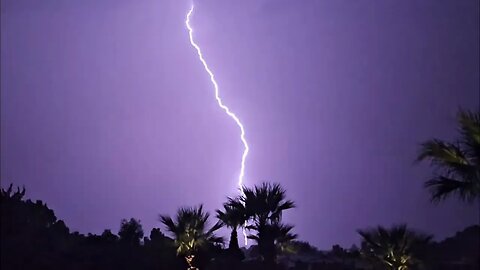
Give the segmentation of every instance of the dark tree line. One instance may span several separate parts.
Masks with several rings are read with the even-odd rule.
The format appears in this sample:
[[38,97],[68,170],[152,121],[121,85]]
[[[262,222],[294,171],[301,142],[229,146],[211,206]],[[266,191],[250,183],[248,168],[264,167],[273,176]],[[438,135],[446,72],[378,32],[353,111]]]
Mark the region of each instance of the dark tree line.
[[[140,221],[135,219],[122,220],[117,234],[107,229],[101,235],[72,233],[62,220],[57,219],[53,211],[41,201],[24,200],[25,189],[13,190],[11,186],[1,191],[0,269],[16,269],[181,269],[196,267],[203,269],[296,269],[453,269],[474,269],[479,266],[480,242],[480,226],[472,226],[454,236],[438,243],[432,241],[430,236],[415,232],[403,225],[390,228],[378,227],[358,231],[364,240],[360,248],[354,246],[347,250],[335,244],[329,252],[322,252],[305,242],[295,241],[284,241],[285,237],[291,237],[287,228],[280,237],[273,240],[275,252],[258,244],[244,251],[239,248],[235,233],[230,234],[233,241],[228,245],[221,245],[222,240],[213,233],[221,224],[241,220],[243,225],[244,218],[240,219],[235,215],[231,219],[224,216],[232,210],[221,209],[216,212],[221,221],[208,227],[208,214],[200,207],[182,208],[173,219],[163,215],[162,220],[167,225],[166,229],[172,237],[167,236],[158,228],[153,228],[147,237],[145,236]],[[260,221],[269,224],[274,224],[267,240],[256,241],[271,241],[270,234],[285,226],[275,222]],[[308,263],[297,260],[295,256],[315,258],[316,262]],[[190,266],[184,258],[192,255],[195,260]],[[288,258],[293,264],[288,268],[281,262]],[[251,238],[255,239],[261,233],[252,229]],[[270,216],[276,211],[269,211],[262,218]],[[265,253],[269,256],[267,260],[263,257]],[[229,223],[228,228],[236,227]],[[225,204],[231,204],[235,198]],[[250,226],[259,226],[252,222]],[[240,209],[245,209],[242,203]],[[288,202],[283,199],[279,202]]]
[[1,269],[119,269],[183,269],[176,257],[173,241],[161,233],[159,229],[153,229],[148,238],[142,239],[144,233],[141,224],[136,219],[122,220],[118,236],[107,229],[100,235],[89,234],[85,235],[75,232],[71,233],[68,228],[62,220],[58,220],[53,211],[41,201],[24,200],[25,189],[14,191],[11,186],[7,189],[1,189],[1,228],[0,265]]
[[[210,216],[202,207],[180,208],[174,218],[162,215],[160,219],[169,235],[165,235],[160,228],[153,228],[149,236],[145,236],[140,221],[133,218],[121,220],[120,229],[116,234],[107,229],[100,235],[90,234],[84,235],[77,232],[72,233],[62,220],[58,220],[53,211],[42,201],[33,202],[25,197],[25,189],[14,190],[11,184],[8,189],[1,189],[1,232],[0,263],[1,269],[182,269],[200,267],[200,269],[240,269],[245,255],[238,245],[236,230],[250,220],[249,237],[260,245],[255,261],[248,264],[255,269],[276,268],[275,259],[280,250],[281,245],[294,238],[290,231],[293,227],[281,224],[281,212],[293,206],[291,202],[285,199],[285,191],[277,184],[263,184],[253,189],[245,189],[249,197],[238,197],[229,199],[222,210],[217,211],[218,222],[209,227]],[[233,229],[228,248],[224,248],[224,239],[214,234],[222,225]]]

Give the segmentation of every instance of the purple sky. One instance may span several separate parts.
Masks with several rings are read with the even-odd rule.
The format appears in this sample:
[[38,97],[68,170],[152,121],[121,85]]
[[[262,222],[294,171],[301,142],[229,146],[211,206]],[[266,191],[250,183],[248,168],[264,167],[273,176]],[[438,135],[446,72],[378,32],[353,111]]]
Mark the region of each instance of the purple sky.
[[[477,0],[358,1],[268,0],[228,1],[198,1],[192,21],[195,37],[217,78],[223,99],[244,122],[251,149],[246,168],[246,184],[251,185],[265,181],[280,182],[299,207],[286,213],[285,220],[294,224],[299,237],[321,248],[327,248],[336,243],[347,246],[359,240],[354,230],[368,226],[404,222],[442,238],[477,221],[477,208],[451,200],[436,206],[431,204],[422,184],[431,171],[427,166],[413,164],[418,144],[434,135],[448,140],[455,137],[455,113],[458,107],[476,108],[479,98],[479,4]],[[107,227],[117,232],[121,218],[140,218],[146,230],[159,226],[158,214],[173,214],[178,207],[203,203],[210,210],[220,207],[226,196],[236,194],[236,180],[242,148],[235,123],[217,107],[209,80],[189,43],[184,21],[190,1],[62,0],[1,0],[1,186],[11,183],[27,186],[28,197],[44,200],[72,230],[99,233]]]

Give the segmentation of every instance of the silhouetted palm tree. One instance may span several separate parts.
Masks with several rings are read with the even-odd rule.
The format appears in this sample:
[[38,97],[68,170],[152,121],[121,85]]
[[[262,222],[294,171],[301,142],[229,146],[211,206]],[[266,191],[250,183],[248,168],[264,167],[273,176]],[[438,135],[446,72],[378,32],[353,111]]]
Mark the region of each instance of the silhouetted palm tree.
[[226,226],[232,230],[231,233],[229,245],[229,250],[232,255],[239,255],[239,258],[243,257],[243,254],[240,250],[238,242],[237,229],[241,228],[245,223],[247,219],[245,206],[237,199],[228,198],[227,202],[223,204],[223,210],[216,210],[217,218]]
[[436,139],[429,140],[422,144],[418,158],[418,160],[429,160],[436,170],[434,176],[424,184],[430,189],[432,201],[439,201],[455,193],[463,200],[471,202],[480,198],[480,114],[461,110],[458,114],[458,120],[460,136],[455,142],[448,142]]
[[286,192],[279,184],[263,183],[259,186],[255,186],[252,188],[244,187],[244,196],[241,197],[246,210],[247,216],[253,219],[257,223],[262,224],[273,223],[281,221],[283,211],[296,207],[295,206],[294,202],[286,199]]
[[171,217],[164,215],[159,216],[161,221],[174,238],[175,244],[177,248],[177,254],[184,256],[189,265],[189,269],[198,269],[192,266],[194,258],[200,250],[208,247],[209,245],[217,243],[223,243],[223,239],[214,235],[214,232],[221,227],[221,223],[217,223],[209,229],[207,229],[209,213],[203,211],[203,207],[201,204],[199,207],[183,208],[179,209],[174,220]]
[[421,265],[421,261],[422,251],[430,241],[432,237],[414,232],[408,229],[406,225],[398,225],[389,229],[379,226],[373,229],[363,230],[358,230],[358,233],[363,237],[362,246],[362,255],[371,261],[374,265],[377,265],[384,269],[399,270],[404,270],[411,269],[415,266]]
[[295,207],[293,201],[287,200],[285,190],[278,184],[263,183],[259,186],[255,186],[251,188],[244,187],[244,194],[240,199],[245,206],[247,217],[252,221],[251,225],[247,226],[247,229],[256,231],[256,235],[249,235],[249,238],[254,239],[258,244],[260,254],[268,266],[273,265],[276,257],[278,245],[293,239],[297,236],[290,233],[292,226],[281,224],[282,212]]
[[[291,233],[293,226],[280,223],[281,222],[275,222],[271,224],[266,224],[262,226],[258,226],[254,224],[248,227],[256,231],[257,231],[257,235],[249,235],[248,238],[254,240],[259,245],[259,250],[266,261],[270,261],[270,263],[275,260],[275,257],[278,252],[284,252],[288,253],[290,249],[289,243],[297,238],[296,234]],[[263,248],[260,248],[261,244]]]

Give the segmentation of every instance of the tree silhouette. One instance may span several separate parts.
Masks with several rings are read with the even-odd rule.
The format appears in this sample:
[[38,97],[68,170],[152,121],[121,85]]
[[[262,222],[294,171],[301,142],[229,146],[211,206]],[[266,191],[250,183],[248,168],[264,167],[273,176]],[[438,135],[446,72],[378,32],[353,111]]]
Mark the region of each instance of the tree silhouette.
[[297,236],[290,233],[293,226],[285,225],[281,223],[282,215],[283,211],[290,209],[295,207],[293,201],[287,200],[285,190],[278,184],[263,183],[252,188],[244,187],[244,195],[239,198],[245,206],[247,217],[252,221],[251,225],[247,226],[247,229],[255,231],[255,234],[249,235],[249,238],[255,240],[258,244],[259,252],[266,264],[266,267],[273,267],[276,257],[278,246],[283,244],[293,239]]
[[384,269],[399,270],[406,270],[421,264],[421,258],[423,250],[433,237],[425,235],[409,230],[406,225],[398,225],[388,229],[381,226],[372,229],[362,230],[358,230],[358,232],[362,237],[362,254],[374,264]]
[[21,191],[19,187],[17,187],[17,192],[12,193],[13,189],[13,184],[8,185],[10,186],[6,190],[2,188],[0,191],[2,201],[21,201],[25,194],[25,192],[26,192],[24,187],[23,186]]
[[128,222],[125,218],[121,222],[121,226],[119,231],[120,241],[121,243],[125,243],[134,246],[138,246],[144,234],[140,221],[133,218],[131,218]]
[[216,216],[222,223],[224,225],[231,229],[231,233],[230,238],[228,250],[232,256],[241,260],[244,258],[243,252],[240,250],[238,242],[237,230],[244,225],[247,219],[245,206],[237,199],[228,198],[227,202],[223,204],[223,210],[216,210],[217,215]]
[[151,269],[180,269],[180,265],[177,258],[176,249],[174,245],[174,241],[170,238],[164,235],[159,228],[152,228],[150,234],[149,239],[147,238],[144,243],[145,251],[150,259],[153,266]]
[[[243,261],[224,255],[229,253],[216,244],[221,241],[214,233],[221,225],[208,226],[208,213],[204,212],[202,207],[180,209],[174,219],[163,217],[174,239],[164,235],[160,229],[154,227],[148,236],[141,242],[143,234],[139,220],[122,220],[120,237],[108,230],[99,235],[89,233],[85,235],[78,232],[71,232],[65,223],[56,217],[54,211],[43,202],[25,199],[25,190],[11,186],[0,190],[0,269],[10,270],[21,269],[70,269],[74,270],[87,269],[122,270],[132,269],[141,270],[176,270],[185,269],[185,258],[179,257],[176,252],[190,260],[191,266],[199,267],[203,270],[284,269],[281,262],[274,264],[277,254],[281,254],[289,263],[300,258],[319,259],[328,262],[319,264],[306,261],[296,263],[292,270],[309,269],[354,269],[359,259],[359,250],[353,247],[348,251],[337,245],[329,252],[320,252],[306,242],[293,241],[292,226],[281,223],[281,209],[287,209],[285,194],[278,196],[278,188],[273,188],[272,184],[250,189],[259,201],[250,200],[249,204],[259,207],[254,210],[246,206],[244,211],[249,212],[251,239],[255,239],[258,245],[252,245],[246,252],[248,259]],[[416,269],[422,259],[432,269],[478,269],[479,240],[480,226],[473,226],[439,243],[427,244],[429,237],[411,231],[403,225],[391,229],[379,228],[361,231],[365,238],[362,242],[361,254],[370,259],[375,269]],[[265,261],[252,260],[260,255]],[[273,190],[277,190],[274,195],[267,196]],[[245,202],[238,198],[236,202],[241,204]],[[423,257],[425,247],[429,248]]]
[[471,202],[480,198],[480,114],[467,111],[460,110],[458,114],[459,138],[453,142],[442,141],[438,139],[434,139],[424,142],[421,146],[417,161],[428,160],[435,169],[434,176],[425,183],[425,187],[429,189],[431,193],[431,200],[436,201],[444,199],[449,196],[454,194],[458,195],[460,199]]
[[256,231],[258,233],[255,235],[248,235],[249,239],[252,239],[258,243],[259,249],[260,254],[264,259],[268,266],[273,265],[277,254],[280,252],[284,253],[288,253],[290,248],[289,244],[292,240],[296,239],[297,235],[292,233],[293,226],[283,224],[276,220],[275,222],[263,225],[259,225],[255,224],[248,226],[251,229]]
[[101,236],[103,242],[104,241],[106,243],[113,243],[117,242],[119,237],[111,232],[112,231],[108,229],[104,230],[104,231]]
[[64,259],[59,256],[61,247],[68,247],[69,229],[62,220],[58,220],[53,211],[47,207],[48,206],[38,199],[35,203],[30,200],[24,200],[25,193],[25,189],[18,188],[14,192],[12,184],[6,189],[0,189],[0,198],[1,216],[0,221],[1,257],[0,264],[2,269],[28,269],[41,268],[50,269],[55,265],[63,265]]
[[207,230],[209,215],[209,213],[203,211],[203,206],[201,205],[198,207],[194,207],[180,208],[177,213],[174,219],[166,215],[161,215],[159,220],[163,223],[174,238],[174,242],[177,249],[177,254],[184,256],[185,259],[189,266],[189,269],[198,269],[194,266],[196,258],[200,251],[207,249],[211,245],[218,243],[223,243],[223,238],[215,236],[214,232],[221,227],[221,223],[217,223]]

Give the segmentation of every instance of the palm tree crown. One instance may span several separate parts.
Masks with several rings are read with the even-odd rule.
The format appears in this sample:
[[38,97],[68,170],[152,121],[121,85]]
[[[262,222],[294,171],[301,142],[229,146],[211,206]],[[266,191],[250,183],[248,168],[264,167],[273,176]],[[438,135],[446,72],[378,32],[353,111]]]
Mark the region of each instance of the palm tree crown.
[[194,255],[199,249],[206,248],[209,244],[218,243],[222,243],[223,239],[214,235],[214,232],[220,228],[222,224],[218,223],[208,229],[207,229],[209,213],[203,211],[203,206],[201,205],[198,207],[180,208],[177,213],[174,221],[170,216],[161,215],[160,218],[161,222],[165,225],[168,231],[173,235],[178,254],[187,255]]
[[287,225],[281,223],[282,216],[282,212],[295,207],[293,201],[287,200],[285,190],[278,184],[263,183],[259,186],[255,186],[251,188],[244,187],[244,195],[239,199],[245,207],[247,217],[252,221],[251,225],[246,226],[247,229],[257,232],[247,237],[254,240],[258,243],[259,251],[267,265],[270,266],[274,263],[277,252],[287,242],[296,238],[296,235],[291,233],[293,226]]
[[229,197],[227,202],[223,204],[223,210],[216,210],[217,215],[216,215],[219,220],[223,222],[223,224],[230,228],[235,229],[235,230],[242,226],[245,222],[247,218],[245,206],[238,200]]
[[437,201],[441,200],[452,194],[456,194],[463,200],[472,202],[476,199],[480,198],[480,114],[461,110],[458,114],[459,138],[453,142],[448,142],[437,139],[433,139],[425,142],[421,146],[420,152],[418,156],[418,160],[426,160],[430,161],[435,170],[434,176],[424,184],[431,192],[432,200]]
[[429,243],[432,237],[430,236],[417,233],[408,229],[406,225],[398,225],[389,229],[379,226],[373,229],[363,230],[358,230],[358,233],[363,237],[362,246],[362,253],[366,258],[371,260],[375,263],[382,265],[388,269],[397,270],[406,270],[420,263],[421,250],[425,245]]
[[253,221],[259,225],[261,225],[280,222],[282,217],[282,212],[295,207],[294,202],[286,199],[286,191],[278,184],[263,183],[259,186],[255,186],[252,188],[244,187],[244,195],[241,199],[245,207],[247,216],[253,219]]
[[231,233],[229,245],[229,250],[234,254],[238,254],[241,259],[243,256],[240,250],[238,242],[237,229],[245,224],[247,219],[245,206],[238,199],[228,198],[227,202],[223,204],[223,210],[216,210],[217,217],[223,224],[231,229]]

